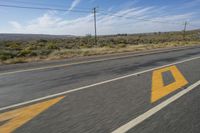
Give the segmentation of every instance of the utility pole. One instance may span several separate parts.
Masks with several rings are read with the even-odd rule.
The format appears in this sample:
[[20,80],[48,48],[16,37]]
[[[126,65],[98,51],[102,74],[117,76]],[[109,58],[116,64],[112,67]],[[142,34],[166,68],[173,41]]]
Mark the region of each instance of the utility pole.
[[184,31],[183,36],[184,41],[186,36],[186,35],[187,23],[188,25],[187,20],[184,24],[184,28],[183,33]]
[[94,17],[94,23],[95,35],[95,44],[97,47],[97,32],[96,19],[96,8],[93,9]]

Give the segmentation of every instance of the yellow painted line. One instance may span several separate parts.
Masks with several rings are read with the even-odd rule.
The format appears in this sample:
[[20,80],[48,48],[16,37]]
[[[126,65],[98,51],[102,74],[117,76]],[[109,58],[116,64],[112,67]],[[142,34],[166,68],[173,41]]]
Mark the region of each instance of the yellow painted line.
[[[153,73],[152,80],[152,84],[151,101],[152,103],[171,93],[178,89],[179,89],[187,84],[188,84],[188,82],[177,68],[176,66],[170,66],[165,68],[164,68],[157,70],[156,69]],[[172,73],[172,74],[175,80],[176,81],[168,85],[164,86],[164,83],[162,73],[169,71]]]
[[50,100],[39,103],[32,105],[30,105],[26,107],[24,107],[14,110],[0,114],[0,122],[8,121],[6,123],[1,126],[0,127],[0,133],[10,133],[14,131],[18,128],[32,119],[50,107],[60,101],[60,100],[64,98],[63,96],[61,97],[55,98]]

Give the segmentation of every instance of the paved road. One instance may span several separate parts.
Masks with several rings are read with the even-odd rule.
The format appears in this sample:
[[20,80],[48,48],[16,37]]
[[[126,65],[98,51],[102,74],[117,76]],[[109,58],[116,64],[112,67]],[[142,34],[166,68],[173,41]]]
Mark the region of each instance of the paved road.
[[98,61],[68,65],[55,66],[51,65],[50,67],[42,66],[42,69],[38,69],[36,64],[33,68],[28,67],[26,71],[23,71],[22,67],[8,67],[9,70],[4,69],[0,70],[0,131],[9,132],[13,131],[17,133],[77,133],[81,132],[92,133],[122,132],[139,133],[158,133],[162,132],[171,133],[197,133],[200,129],[200,80],[200,47],[168,52],[157,53],[140,56],[129,56],[125,58],[111,57],[116,59],[107,60],[108,57],[103,57],[103,61]]

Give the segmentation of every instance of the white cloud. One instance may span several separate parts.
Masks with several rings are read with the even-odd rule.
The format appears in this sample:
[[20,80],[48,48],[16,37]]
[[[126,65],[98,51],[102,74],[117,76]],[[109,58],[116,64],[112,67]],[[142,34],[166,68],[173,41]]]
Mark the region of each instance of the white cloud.
[[21,29],[22,27],[18,22],[14,21],[12,21],[8,22],[16,29]]
[[29,21],[27,24],[21,25],[17,22],[14,21],[10,22],[9,22],[13,28],[11,29],[14,29],[10,32],[21,33],[25,33],[44,34],[68,34],[81,35],[85,35],[87,32],[90,33],[93,31],[89,32],[91,28],[93,18],[92,14],[72,20],[65,20],[57,16],[56,17],[56,13],[54,14],[47,13],[42,16],[33,20]]
[[82,0],[73,0],[73,1],[69,9],[70,10],[74,9],[81,1]]
[[[98,34],[106,34],[129,33],[137,33],[150,32],[163,31],[180,30],[184,29],[182,23],[187,20],[193,20],[195,14],[192,13],[178,14],[171,15],[166,13],[162,14],[163,8],[149,7],[144,8],[136,7],[137,8],[132,8],[121,10],[117,12],[112,16],[104,14],[98,13],[97,16],[97,28]],[[89,14],[75,19],[66,19],[59,17],[58,13],[54,12],[49,12],[45,14],[22,25],[18,22],[14,21],[10,22],[13,30],[8,32],[25,33],[56,34],[81,35],[92,34],[94,33],[93,14]],[[169,24],[160,23],[153,22],[149,21],[144,21],[140,19],[151,19],[156,21],[169,22]],[[181,24],[170,24],[172,22],[177,22]],[[124,17],[116,17],[123,15]],[[124,18],[126,17],[130,19]],[[198,20],[195,21],[198,22]]]

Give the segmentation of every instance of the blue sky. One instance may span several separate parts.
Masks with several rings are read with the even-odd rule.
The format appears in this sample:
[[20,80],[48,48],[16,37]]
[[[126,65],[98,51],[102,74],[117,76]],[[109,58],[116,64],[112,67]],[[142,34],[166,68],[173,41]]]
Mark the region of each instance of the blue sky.
[[[183,30],[183,24],[186,20],[188,23],[188,29],[194,29],[200,27],[200,0],[42,0],[38,1],[34,0],[0,0],[0,5],[12,5],[27,6],[42,7],[59,8],[69,10],[79,10],[90,11],[87,13],[81,13],[66,11],[62,12],[54,10],[43,10],[21,9],[16,8],[0,7],[0,33],[21,33],[44,34],[81,35],[92,34],[94,33],[92,7],[98,7],[97,20],[98,34],[107,34],[130,33],[140,33],[149,32]],[[148,20],[154,20],[152,21],[143,21],[143,19]],[[119,16],[125,16],[123,17],[117,17]]]

